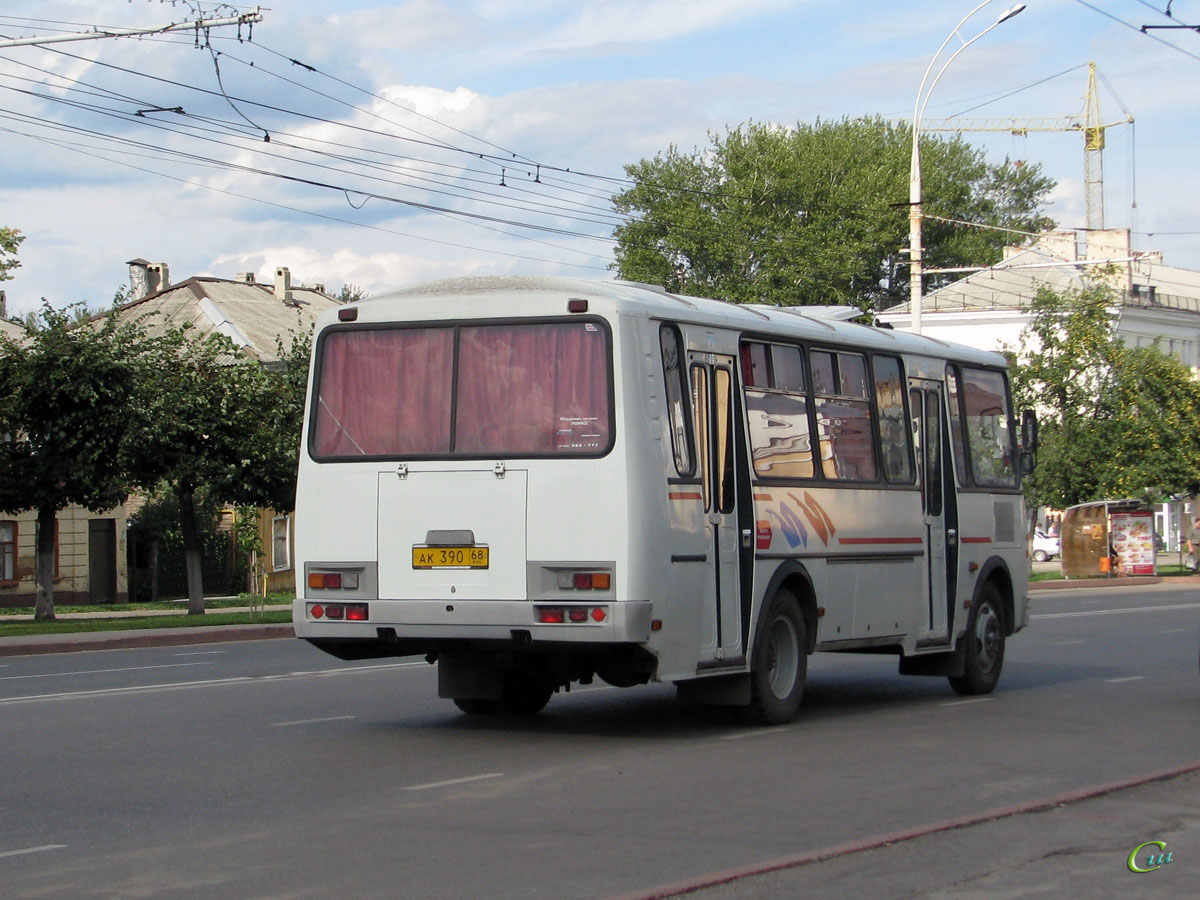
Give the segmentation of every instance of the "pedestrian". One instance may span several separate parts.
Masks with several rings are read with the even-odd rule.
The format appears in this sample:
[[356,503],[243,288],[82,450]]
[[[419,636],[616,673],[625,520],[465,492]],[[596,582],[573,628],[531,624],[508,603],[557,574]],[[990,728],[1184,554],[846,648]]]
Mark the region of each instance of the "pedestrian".
[[1200,548],[1200,517],[1196,517],[1193,521],[1190,529],[1188,530],[1186,538],[1189,551],[1187,562],[1188,567],[1195,573],[1200,565],[1200,554],[1197,553]]

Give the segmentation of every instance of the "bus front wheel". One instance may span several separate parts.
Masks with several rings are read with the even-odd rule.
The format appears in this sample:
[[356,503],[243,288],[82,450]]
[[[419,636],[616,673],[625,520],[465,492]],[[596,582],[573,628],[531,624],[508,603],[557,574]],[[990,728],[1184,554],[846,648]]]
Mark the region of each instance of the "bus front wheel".
[[964,655],[965,667],[963,675],[949,677],[950,685],[956,693],[964,695],[986,694],[992,691],[998,682],[1003,663],[1005,647],[1005,632],[999,592],[994,584],[987,584],[972,607],[966,632],[961,640],[966,642]]
[[754,723],[773,725],[786,723],[793,718],[801,702],[807,672],[807,640],[805,623],[795,596],[787,590],[780,590],[775,594],[759,624],[752,658],[751,685],[751,701],[744,711],[744,718]]

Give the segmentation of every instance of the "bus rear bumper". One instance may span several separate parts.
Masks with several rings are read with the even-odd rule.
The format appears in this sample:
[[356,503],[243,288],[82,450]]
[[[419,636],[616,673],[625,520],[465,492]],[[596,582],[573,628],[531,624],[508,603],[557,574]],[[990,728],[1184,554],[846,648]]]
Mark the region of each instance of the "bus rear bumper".
[[297,637],[308,640],[321,639],[378,641],[384,639],[432,643],[465,640],[515,640],[527,642],[575,643],[585,645],[644,643],[651,637],[651,602],[601,601],[568,604],[537,601],[464,600],[449,602],[438,600],[388,600],[354,601],[366,607],[366,620],[347,621],[343,610],[336,611],[343,618],[330,618],[326,611],[330,601],[298,598],[293,602],[293,623]]

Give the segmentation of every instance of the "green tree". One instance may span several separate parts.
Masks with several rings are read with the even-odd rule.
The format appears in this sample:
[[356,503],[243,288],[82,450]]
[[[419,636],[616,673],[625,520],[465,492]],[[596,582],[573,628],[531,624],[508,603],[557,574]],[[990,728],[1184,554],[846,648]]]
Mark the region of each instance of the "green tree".
[[69,505],[78,505],[98,513],[122,504],[135,483],[127,466],[146,366],[148,342],[139,325],[119,323],[113,313],[85,326],[76,326],[78,310],[54,310],[44,300],[41,314],[28,325],[24,341],[0,337],[0,465],[0,510],[13,513],[28,509],[37,510],[35,619],[54,619],[53,583],[56,514]]
[[[622,278],[659,284],[679,293],[714,296],[739,302],[769,302],[787,305],[845,303],[880,310],[908,297],[907,259],[898,252],[909,242],[907,206],[911,129],[878,120],[844,120],[785,128],[749,123],[710,138],[710,147],[688,154],[675,148],[624,167],[634,185],[613,197],[615,209],[631,218],[616,228],[615,267]],[[1053,183],[1037,166],[986,163],[982,152],[960,140],[923,136],[922,151],[925,261],[929,268],[994,264],[1011,238],[1009,233],[959,224],[965,222],[1036,232],[1054,224],[1039,211]]]
[[344,283],[338,296],[339,301],[343,303],[349,303],[361,301],[366,299],[370,296],[364,289],[359,286],[352,283]]
[[186,329],[172,331],[160,348],[162,353],[141,420],[142,434],[136,464],[139,480],[145,484],[162,483],[178,503],[188,587],[188,613],[201,614],[205,611],[201,562],[201,537],[197,516],[197,497],[204,495],[232,504],[267,506],[283,511],[294,508],[296,468],[310,337],[293,337],[288,347],[280,343],[280,362],[264,365],[246,358],[222,334],[196,340]]
[[1025,482],[1031,504],[1062,508],[1091,500],[1198,492],[1200,488],[1200,386],[1183,363],[1155,347],[1127,348],[1114,332],[1115,311],[1120,298],[1102,281],[1092,281],[1081,288],[1060,294],[1043,287],[1034,298],[1031,322],[1024,331],[1012,377],[1017,404],[1038,409],[1041,425],[1038,470]]
[[13,277],[10,273],[14,269],[19,267],[20,263],[16,256],[20,244],[25,240],[25,236],[21,234],[19,230],[7,227],[0,227],[0,281],[9,280]]

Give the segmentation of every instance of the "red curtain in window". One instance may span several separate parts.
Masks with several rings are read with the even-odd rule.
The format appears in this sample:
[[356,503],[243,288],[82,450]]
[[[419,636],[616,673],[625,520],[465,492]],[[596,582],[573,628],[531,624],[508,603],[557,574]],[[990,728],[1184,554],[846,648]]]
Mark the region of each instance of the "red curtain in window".
[[593,323],[549,323],[538,325],[501,325],[466,327],[461,330],[455,438],[455,453],[521,455],[592,453],[609,445],[606,333]]
[[317,457],[373,455],[399,456],[448,453],[450,446],[450,409],[453,356],[453,331],[448,328],[345,331],[329,333],[322,341],[314,429],[314,452]]

